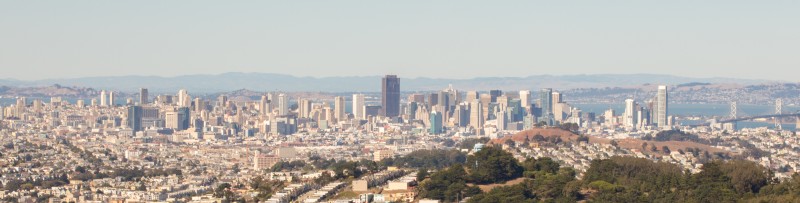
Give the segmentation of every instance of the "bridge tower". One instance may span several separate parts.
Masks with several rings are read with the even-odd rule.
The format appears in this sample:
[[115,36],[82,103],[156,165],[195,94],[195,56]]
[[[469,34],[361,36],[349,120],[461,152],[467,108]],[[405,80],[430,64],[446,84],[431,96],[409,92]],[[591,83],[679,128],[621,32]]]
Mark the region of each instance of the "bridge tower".
[[738,111],[737,107],[737,103],[736,101],[732,101],[730,104],[730,113],[729,117],[732,119],[736,119],[737,117],[737,111]]
[[[778,98],[780,99],[776,99],[775,106],[775,114],[777,115],[781,115],[782,113],[782,99]],[[780,118],[776,117],[774,117],[775,127],[778,130],[782,130],[782,126],[780,120]]]

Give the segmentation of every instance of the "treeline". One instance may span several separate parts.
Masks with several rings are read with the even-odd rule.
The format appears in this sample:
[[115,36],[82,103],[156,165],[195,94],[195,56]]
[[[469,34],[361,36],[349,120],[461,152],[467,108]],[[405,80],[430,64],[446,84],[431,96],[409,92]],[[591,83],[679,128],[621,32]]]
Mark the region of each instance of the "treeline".
[[417,168],[436,169],[448,167],[455,164],[463,164],[467,158],[466,154],[457,150],[451,150],[431,149],[433,150],[424,149],[422,150],[417,150],[405,156],[393,159],[382,160],[384,166],[394,166],[410,168]]
[[[800,176],[796,175],[791,179],[781,182],[773,178],[772,172],[759,164],[744,160],[714,161],[704,164],[699,173],[693,174],[673,164],[632,157],[614,157],[602,160],[593,160],[590,167],[580,180],[575,178],[576,172],[568,167],[562,168],[554,161],[548,158],[534,159],[519,162],[508,153],[493,147],[487,147],[474,155],[469,157],[464,165],[456,164],[432,174],[420,184],[420,197],[442,200],[450,202],[469,197],[469,202],[572,202],[579,201],[602,202],[785,202],[794,202],[800,198]],[[498,187],[484,193],[474,185],[501,183],[521,177],[525,179],[518,184]]]

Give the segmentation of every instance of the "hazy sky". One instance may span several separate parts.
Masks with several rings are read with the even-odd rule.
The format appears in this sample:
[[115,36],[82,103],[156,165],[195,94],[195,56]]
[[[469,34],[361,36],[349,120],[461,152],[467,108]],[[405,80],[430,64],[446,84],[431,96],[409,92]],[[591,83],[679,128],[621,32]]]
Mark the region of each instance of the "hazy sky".
[[123,75],[148,75],[167,76],[232,72],[258,72],[283,73],[301,76],[339,76],[397,74],[404,77],[470,78],[480,76],[522,76],[544,74],[651,73],[698,77],[728,77],[800,81],[800,1],[675,0],[585,1],[554,0],[550,1],[409,1],[346,1],[334,0],[312,1],[93,1],[23,1],[0,0],[0,78],[33,79]]

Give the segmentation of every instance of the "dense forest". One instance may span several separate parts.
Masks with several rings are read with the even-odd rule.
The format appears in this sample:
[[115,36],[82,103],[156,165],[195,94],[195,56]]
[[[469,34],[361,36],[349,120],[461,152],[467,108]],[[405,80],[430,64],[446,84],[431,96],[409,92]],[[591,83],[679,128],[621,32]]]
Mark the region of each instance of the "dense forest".
[[[568,167],[562,167],[556,162],[548,158],[530,159],[520,162],[509,153],[494,147],[487,147],[473,155],[468,156],[466,162],[450,165],[428,175],[420,184],[420,197],[454,202],[468,197],[468,202],[572,202],[584,200],[591,202],[792,202],[800,198],[800,176],[781,181],[774,179],[770,170],[754,162],[742,160],[714,161],[704,164],[701,172],[692,174],[676,165],[639,158],[629,157],[614,157],[602,160],[593,160],[588,170],[578,179],[574,170]],[[523,179],[485,192],[476,186],[490,184],[501,184],[513,179]]]

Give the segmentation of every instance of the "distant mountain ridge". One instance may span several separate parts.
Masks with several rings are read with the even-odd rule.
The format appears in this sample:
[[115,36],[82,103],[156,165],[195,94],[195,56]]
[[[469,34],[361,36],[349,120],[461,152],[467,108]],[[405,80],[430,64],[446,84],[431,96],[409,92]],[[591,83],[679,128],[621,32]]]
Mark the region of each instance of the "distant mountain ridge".
[[[282,74],[264,73],[250,73],[232,72],[220,74],[188,75],[172,77],[146,76],[125,76],[91,77],[64,79],[50,79],[29,81],[10,79],[0,79],[0,86],[26,87],[50,86],[55,84],[66,86],[87,87],[97,89],[104,89],[127,92],[134,92],[143,87],[147,88],[152,92],[171,92],[181,89],[186,89],[191,92],[206,93],[222,92],[243,89],[258,91],[319,92],[376,92],[380,91],[381,76],[316,77],[300,77]],[[582,74],[580,75],[536,75],[524,77],[481,77],[469,79],[454,79],[421,77],[417,78],[404,78],[401,74],[401,90],[406,91],[428,91],[441,90],[451,84],[456,88],[462,90],[476,90],[483,91],[492,89],[509,90],[529,89],[533,90],[546,87],[560,89],[615,87],[626,87],[647,84],[660,84],[675,85],[689,83],[724,83],[748,85],[779,82],[778,81],[726,78],[694,78],[668,75],[648,74],[600,74],[590,75]]]

